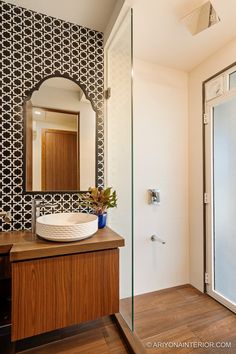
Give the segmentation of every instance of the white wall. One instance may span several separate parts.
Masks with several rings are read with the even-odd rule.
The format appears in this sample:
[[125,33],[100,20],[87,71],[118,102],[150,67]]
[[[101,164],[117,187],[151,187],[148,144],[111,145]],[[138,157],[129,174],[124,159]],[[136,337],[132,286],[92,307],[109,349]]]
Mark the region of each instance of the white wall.
[[95,113],[92,109],[90,103],[80,103],[80,164],[80,189],[85,192],[90,187],[94,187],[96,184],[95,178],[96,166],[96,144],[95,140],[96,128],[96,120]]
[[[135,222],[135,293],[139,294],[188,283],[189,279],[188,206],[188,75],[184,72],[156,65],[144,61],[134,60],[134,156],[135,168],[134,172]],[[161,203],[157,206],[149,205],[147,201],[147,189],[156,187],[161,189]],[[166,241],[166,245],[150,241],[151,234],[156,234]]]
[[203,238],[203,161],[202,138],[202,82],[236,61],[236,38],[210,57],[200,65],[190,72],[189,77],[189,202],[190,242],[190,280],[191,284],[203,292],[203,275],[204,271],[203,266],[204,253]]
[[122,11],[125,1],[126,0],[116,0],[116,3],[113,11],[111,15],[108,23],[104,31],[104,45],[105,45],[111,34],[116,26],[117,19],[118,19]]
[[[203,292],[204,284],[203,277],[204,269],[203,222],[203,161],[202,138],[202,82],[226,67],[236,61],[236,40],[234,40],[189,73],[183,72],[142,61],[136,59],[134,64],[134,109],[135,183],[135,290],[137,294],[156,290],[189,282]],[[159,187],[161,191],[161,203],[158,207],[147,205],[147,189]],[[152,243],[148,240],[153,232],[167,241],[165,247],[158,243]]]

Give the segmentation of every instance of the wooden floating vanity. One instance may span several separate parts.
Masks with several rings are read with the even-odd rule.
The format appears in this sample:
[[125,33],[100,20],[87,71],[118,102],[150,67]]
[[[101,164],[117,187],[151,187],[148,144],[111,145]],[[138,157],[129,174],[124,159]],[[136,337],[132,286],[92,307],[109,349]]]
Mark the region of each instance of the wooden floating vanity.
[[[5,232],[0,233],[0,265],[0,277],[11,272],[11,296],[12,300],[11,311],[11,337],[14,341],[76,324],[119,312],[119,247],[124,246],[124,239],[108,228],[100,230],[91,238],[77,242],[63,243],[49,242],[41,239],[29,232]],[[7,267],[6,258],[10,262]]]

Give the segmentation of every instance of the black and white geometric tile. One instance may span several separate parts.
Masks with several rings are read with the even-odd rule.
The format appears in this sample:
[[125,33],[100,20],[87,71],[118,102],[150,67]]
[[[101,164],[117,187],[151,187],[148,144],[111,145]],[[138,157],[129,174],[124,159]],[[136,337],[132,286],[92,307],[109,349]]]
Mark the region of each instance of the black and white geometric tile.
[[[2,36],[1,57],[1,79],[2,83],[1,98],[1,121],[0,128],[1,150],[0,174],[1,184],[1,204],[0,209],[11,212],[13,219],[11,224],[7,224],[0,220],[0,231],[29,229],[31,225],[31,212],[32,194],[23,194],[23,105],[24,101],[43,80],[53,76],[60,76],[69,78],[77,83],[86,93],[96,111],[97,121],[97,180],[98,186],[103,186],[104,180],[104,128],[103,105],[104,77],[103,42],[103,37],[102,33],[22,8],[0,1],[1,13],[1,32]],[[78,194],[58,194],[33,195],[49,202],[60,204],[61,210],[66,211],[78,210],[77,204]]]

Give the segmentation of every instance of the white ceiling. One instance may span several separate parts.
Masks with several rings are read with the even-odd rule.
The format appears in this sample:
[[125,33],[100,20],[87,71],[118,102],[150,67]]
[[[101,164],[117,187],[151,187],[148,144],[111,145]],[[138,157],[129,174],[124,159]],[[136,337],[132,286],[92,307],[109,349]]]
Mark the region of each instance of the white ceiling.
[[53,77],[53,78],[46,79],[41,86],[42,87],[48,87],[61,89],[73,91],[77,92],[81,92],[81,90],[79,86],[77,84],[70,80],[65,78],[57,77]]
[[[134,13],[134,53],[136,57],[163,65],[183,70],[189,71],[215,52],[236,36],[236,0],[213,0],[211,1],[221,20],[219,23],[204,31],[194,36],[191,35],[181,21],[183,17],[193,10],[208,0],[126,0],[127,3],[133,3]],[[119,0],[11,0],[7,0],[7,2],[33,10],[42,13],[97,30],[104,31],[110,19],[115,6]]]
[[133,4],[134,10],[134,54],[139,58],[163,65],[188,71],[195,67],[219,49],[236,36],[236,0],[213,0],[211,1],[221,20],[221,22],[202,32],[194,36],[191,35],[181,22],[180,19],[195,8],[208,0],[134,0]]
[[108,23],[115,6],[117,0],[8,0],[6,2],[32,10],[41,13],[64,20],[69,22],[76,23],[83,26],[99,31],[104,31]]

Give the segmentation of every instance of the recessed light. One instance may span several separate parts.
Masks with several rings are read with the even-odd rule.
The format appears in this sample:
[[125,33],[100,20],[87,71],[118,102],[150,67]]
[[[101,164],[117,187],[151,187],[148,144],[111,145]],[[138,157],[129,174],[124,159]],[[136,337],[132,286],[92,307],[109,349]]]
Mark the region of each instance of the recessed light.
[[41,115],[43,113],[40,111],[36,110],[33,112],[37,115]]

